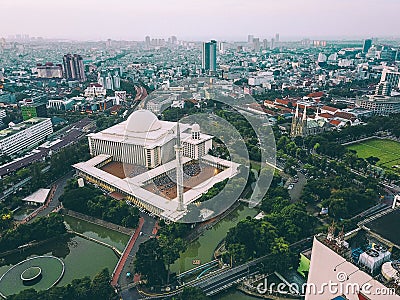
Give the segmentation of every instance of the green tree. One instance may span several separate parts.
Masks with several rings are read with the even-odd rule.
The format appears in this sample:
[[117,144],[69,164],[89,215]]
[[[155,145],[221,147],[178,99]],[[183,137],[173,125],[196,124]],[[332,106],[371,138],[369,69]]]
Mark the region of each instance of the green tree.
[[158,240],[153,238],[141,244],[136,255],[134,266],[135,272],[141,274],[150,286],[161,285],[165,282],[167,276],[167,272],[164,261],[164,257],[162,252],[160,248],[160,244]]

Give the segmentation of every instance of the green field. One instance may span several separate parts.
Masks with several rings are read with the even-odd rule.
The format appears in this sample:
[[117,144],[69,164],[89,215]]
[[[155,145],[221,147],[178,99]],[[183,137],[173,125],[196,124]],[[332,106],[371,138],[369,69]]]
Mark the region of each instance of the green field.
[[395,165],[400,165],[400,143],[391,140],[385,139],[373,139],[361,142],[347,146],[348,149],[353,150],[357,152],[357,156],[361,158],[367,158],[372,156],[377,157],[380,159],[377,165],[382,167],[391,168]]

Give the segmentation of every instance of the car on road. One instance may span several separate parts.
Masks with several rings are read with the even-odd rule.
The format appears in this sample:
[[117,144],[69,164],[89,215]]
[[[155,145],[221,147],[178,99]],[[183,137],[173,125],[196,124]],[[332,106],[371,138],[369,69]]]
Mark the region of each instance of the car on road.
[[288,190],[292,190],[294,187],[293,183],[292,185],[291,183],[288,187]]

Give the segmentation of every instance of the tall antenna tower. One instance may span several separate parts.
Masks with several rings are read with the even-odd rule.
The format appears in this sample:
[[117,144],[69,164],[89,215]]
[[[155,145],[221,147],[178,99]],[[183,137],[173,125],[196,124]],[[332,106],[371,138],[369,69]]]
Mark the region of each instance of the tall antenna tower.
[[178,207],[178,211],[184,211],[183,192],[183,173],[182,158],[182,154],[183,148],[181,142],[180,135],[180,131],[179,120],[177,123],[177,141],[175,147],[176,159],[177,163],[176,170],[176,174],[177,178],[176,179],[177,189]]

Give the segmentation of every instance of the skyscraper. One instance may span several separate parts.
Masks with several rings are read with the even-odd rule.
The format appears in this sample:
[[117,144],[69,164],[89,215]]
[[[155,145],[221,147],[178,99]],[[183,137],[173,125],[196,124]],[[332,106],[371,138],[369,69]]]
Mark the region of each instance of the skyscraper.
[[219,42],[218,45],[218,51],[220,54],[224,54],[225,52],[225,43],[223,42]]
[[86,79],[85,75],[84,68],[83,60],[81,56],[77,54],[68,54],[63,56],[63,71],[64,77],[68,80],[74,80],[85,81]]
[[151,39],[150,36],[146,36],[145,39],[145,41],[146,47],[150,47],[151,43]]
[[202,56],[202,69],[206,72],[215,72],[216,70],[216,57],[217,43],[214,39],[209,42],[205,42],[203,43]]
[[253,47],[254,51],[258,52],[259,50],[260,52],[260,42],[259,38],[253,38]]
[[276,33],[275,36],[275,42],[278,43],[280,42],[280,37],[279,33]]
[[363,53],[366,54],[371,47],[372,45],[372,39],[366,39],[364,40],[363,49]]
[[272,51],[275,47],[275,40],[276,39],[272,38],[270,44],[270,48]]
[[268,41],[269,40],[265,39],[263,41],[263,47],[266,51],[268,48]]

